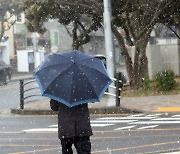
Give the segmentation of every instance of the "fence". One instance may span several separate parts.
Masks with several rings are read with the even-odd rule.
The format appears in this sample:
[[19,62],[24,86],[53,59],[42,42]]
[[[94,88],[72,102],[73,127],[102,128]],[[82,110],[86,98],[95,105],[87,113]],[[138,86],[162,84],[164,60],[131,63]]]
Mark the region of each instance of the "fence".
[[36,83],[35,79],[31,78],[27,79],[21,79],[20,82],[20,109],[24,109],[24,105],[25,103],[29,103],[33,101],[28,101],[29,98],[40,97],[41,97],[40,90],[39,92],[39,88],[38,86],[34,86],[35,82]]
[[[34,78],[31,78],[27,79],[21,79],[20,82],[20,109],[24,109],[24,104],[27,103],[34,102],[32,101],[33,99],[36,98],[36,100],[40,99],[41,97],[40,91],[38,86],[37,86],[36,82]],[[114,94],[108,92],[105,92],[105,94],[109,95],[116,98],[116,107],[120,107],[121,92],[123,85],[122,81],[121,80],[121,75],[123,74],[119,73],[116,73],[116,78],[112,78],[112,82],[113,81],[115,86],[111,86],[110,84],[109,88],[112,88],[117,92]],[[32,100],[29,100],[31,98]]]

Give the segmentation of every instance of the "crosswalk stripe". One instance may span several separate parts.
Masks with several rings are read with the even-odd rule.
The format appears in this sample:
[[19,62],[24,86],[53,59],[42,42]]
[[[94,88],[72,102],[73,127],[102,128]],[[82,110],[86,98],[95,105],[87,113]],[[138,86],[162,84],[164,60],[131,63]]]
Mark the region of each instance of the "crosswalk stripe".
[[22,132],[26,133],[31,132],[57,132],[58,130],[58,128],[37,128],[35,129],[31,129],[23,130]]
[[153,119],[155,117],[103,117],[105,118],[100,118],[98,119],[105,120],[143,120],[148,119],[146,120],[151,119]]
[[[93,120],[89,121],[91,122],[91,127],[103,127],[114,126],[112,129],[116,130],[120,130],[137,129],[145,129],[158,127],[161,124],[180,124],[180,114],[172,115],[172,116],[165,114],[160,113],[156,114],[139,114],[131,115],[124,117],[105,117],[97,118]],[[58,130],[58,124],[53,124],[55,125],[50,125],[46,127],[48,128],[40,128],[32,129],[22,130],[22,132],[57,132]],[[117,127],[119,126],[117,125],[122,123],[125,123],[126,125],[124,127],[114,128],[115,126]],[[139,127],[142,125],[144,125],[143,127]],[[145,126],[146,125],[148,126]]]
[[59,126],[56,124],[55,125],[51,125],[47,127],[49,128],[55,128]]
[[171,117],[180,117],[179,113],[178,115],[174,115]]
[[138,129],[143,129],[154,128],[158,126],[159,125],[150,125],[152,126],[148,126],[137,128]]
[[163,121],[168,120],[180,120],[180,118],[158,118],[154,119],[151,120],[159,120]]
[[159,113],[155,114],[147,115],[148,117],[155,116],[159,116],[163,114],[157,114]]
[[104,127],[113,125],[115,124],[91,124],[91,127]]
[[93,120],[90,122],[95,123],[126,123],[138,121],[139,120]]
[[133,126],[122,127],[114,129],[115,130],[120,130],[133,128],[137,126],[138,125],[131,125]]
[[128,124],[180,124],[180,121],[139,121],[137,122],[133,122]]

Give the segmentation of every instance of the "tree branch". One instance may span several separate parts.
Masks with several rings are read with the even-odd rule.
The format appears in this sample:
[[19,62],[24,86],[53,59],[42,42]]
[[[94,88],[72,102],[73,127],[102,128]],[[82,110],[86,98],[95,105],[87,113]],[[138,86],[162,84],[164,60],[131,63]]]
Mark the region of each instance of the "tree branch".
[[115,36],[116,36],[120,46],[120,48],[123,53],[121,54],[128,56],[129,56],[129,55],[126,49],[124,39],[121,34],[118,33],[120,32],[118,32],[116,27],[112,24],[111,25],[112,31]]
[[67,26],[64,25],[65,28],[67,32],[70,36],[71,38],[72,36],[72,34],[67,27]]
[[180,39],[180,35],[173,29],[169,26],[167,25],[166,25],[178,38],[179,39]]
[[130,13],[126,12],[126,16],[127,22],[129,29],[130,32],[134,40],[136,40],[136,37],[132,26],[131,23],[129,16],[129,14]]
[[[169,6],[169,4],[170,4],[174,1],[172,0],[168,0],[168,2],[164,2],[167,4],[164,4],[162,3],[165,1],[159,2],[158,8],[157,6],[156,12],[155,12],[153,17],[150,23],[142,30],[137,38],[137,41],[139,41],[142,37],[147,30],[148,32],[148,29],[152,27],[156,22],[156,20],[157,20],[159,15],[163,12],[165,8]],[[164,5],[164,7],[162,6]]]
[[80,1],[82,2],[77,1],[77,2],[73,0],[73,1],[68,0],[70,1],[60,0],[55,0],[56,3],[62,5],[76,6],[78,6],[76,5],[81,6],[86,9],[91,10],[96,10],[94,11],[99,12],[101,10],[99,6],[99,3],[95,1],[88,1],[84,2],[86,1]]
[[3,29],[5,30],[3,31],[8,31],[11,27],[12,26],[15,24],[16,20],[12,21],[14,22],[8,23],[6,26],[8,27]]

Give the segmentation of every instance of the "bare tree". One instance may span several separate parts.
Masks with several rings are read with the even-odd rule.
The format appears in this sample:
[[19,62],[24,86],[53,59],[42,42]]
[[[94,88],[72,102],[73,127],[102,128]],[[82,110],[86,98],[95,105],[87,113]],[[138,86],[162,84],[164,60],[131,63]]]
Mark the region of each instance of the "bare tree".
[[16,21],[16,20],[12,18],[15,15],[20,12],[20,1],[10,0],[1,0],[0,3],[0,42],[1,42],[4,35],[6,31],[8,31],[11,27]]
[[[121,50],[121,54],[125,56],[125,61],[131,88],[134,89],[139,89],[142,85],[142,79],[147,71],[147,67],[148,63],[146,55],[146,48],[151,32],[154,27],[155,23],[161,23],[170,27],[173,25],[179,26],[179,20],[178,16],[180,13],[180,1],[178,0],[136,0],[133,1],[129,0],[111,0],[112,8],[112,31],[118,41]],[[35,29],[40,31],[39,27],[43,28],[43,22],[49,19],[58,19],[59,22],[65,25],[72,24],[73,22],[73,28],[72,32],[73,40],[73,48],[77,49],[83,44],[88,43],[89,39],[89,33],[96,30],[103,25],[103,0],[44,0],[36,2],[32,1],[27,1],[25,4],[26,16],[29,21],[30,29]],[[130,46],[134,46],[135,50],[134,59],[130,56],[126,47],[127,43]],[[120,33],[119,29],[123,29],[125,32],[125,37]],[[89,22],[84,22],[84,19],[89,19]]]
[[70,24],[73,25],[72,31],[67,31],[72,34],[71,35],[73,39],[73,43],[72,45],[73,49],[77,49],[84,44],[88,43],[90,41],[90,37],[89,36],[90,32],[95,31],[100,27],[101,27],[102,18],[95,14],[89,6],[84,5],[76,3],[76,1],[72,3],[71,1],[58,1],[54,0],[38,1],[29,1],[29,0],[24,2],[24,8],[27,21],[26,23],[27,27],[30,31],[39,31],[37,32],[42,33],[46,30],[44,26],[43,27],[44,22],[49,20],[50,19],[57,19],[59,23],[60,23],[66,26]]

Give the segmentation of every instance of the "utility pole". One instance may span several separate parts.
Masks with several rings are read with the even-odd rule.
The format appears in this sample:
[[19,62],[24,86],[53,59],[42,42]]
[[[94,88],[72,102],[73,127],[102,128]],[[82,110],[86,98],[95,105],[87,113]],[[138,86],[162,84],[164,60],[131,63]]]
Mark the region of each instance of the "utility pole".
[[[178,58],[180,62],[180,40],[180,39],[177,38],[178,51]],[[180,28],[178,26],[177,29],[177,33],[178,31],[180,35]],[[179,64],[179,74],[180,72],[180,63]]]
[[37,67],[37,56],[38,49],[37,45],[38,47],[38,42],[39,34],[37,32],[33,32],[32,35],[33,46],[34,56],[34,69],[38,68]]
[[[112,38],[111,23],[111,0],[104,0],[104,15],[103,13],[104,19],[104,28],[105,42],[106,58],[107,70],[111,78],[114,78],[114,60],[113,55],[114,57],[113,50],[114,49],[113,46]],[[107,105],[110,106],[114,106],[116,102],[108,101]],[[113,94],[114,96],[115,94],[115,90],[111,88],[109,88],[109,93]],[[114,85],[115,84],[111,85],[114,86]]]

